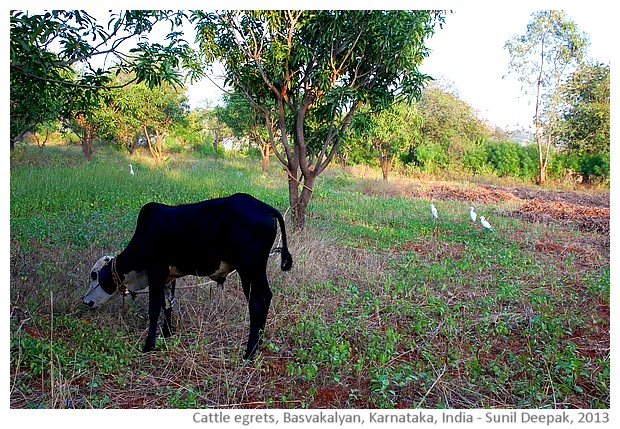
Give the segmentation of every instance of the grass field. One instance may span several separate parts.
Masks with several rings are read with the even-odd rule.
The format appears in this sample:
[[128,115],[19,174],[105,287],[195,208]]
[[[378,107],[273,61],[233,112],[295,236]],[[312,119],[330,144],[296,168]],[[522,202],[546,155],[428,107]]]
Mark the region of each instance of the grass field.
[[[131,237],[139,208],[151,199],[173,205],[247,191],[284,212],[288,204],[285,174],[275,162],[268,174],[261,173],[257,160],[172,158],[164,167],[153,167],[148,160],[100,150],[89,164],[75,148],[18,148],[11,156],[10,206],[10,399],[12,408],[200,408],[204,407],[343,408],[608,408],[610,403],[610,283],[609,192],[582,193],[480,183],[457,183],[399,178],[386,182],[333,168],[319,179],[309,209],[307,227],[300,233],[289,228],[293,270],[282,273],[278,257],[270,261],[268,272],[274,295],[266,329],[266,340],[258,358],[249,364],[241,359],[250,323],[238,277],[231,275],[223,288],[192,277],[182,280],[173,317],[177,333],[165,341],[158,338],[158,352],[140,354],[148,323],[146,294],[124,302],[118,300],[97,311],[84,308],[80,298],[85,291],[90,267],[101,255],[119,253]],[[492,222],[496,232],[492,234],[469,222],[469,205]],[[439,222],[432,221],[429,206],[431,199],[440,211]],[[133,163],[136,175],[130,177],[128,163]]]

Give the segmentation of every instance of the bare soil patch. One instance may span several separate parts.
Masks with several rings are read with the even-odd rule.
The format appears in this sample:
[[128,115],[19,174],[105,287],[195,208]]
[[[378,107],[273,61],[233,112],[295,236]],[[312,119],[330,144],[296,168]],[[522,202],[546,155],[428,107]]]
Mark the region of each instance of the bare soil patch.
[[576,226],[579,230],[594,231],[605,234],[609,234],[610,228],[610,209],[603,207],[597,207],[573,204],[562,201],[545,200],[539,197],[530,200],[526,200],[519,208],[508,215],[533,222],[553,223],[566,224]]
[[467,187],[441,181],[416,181],[401,179],[395,179],[386,183],[382,181],[366,181],[362,186],[362,192],[369,194],[376,194],[435,200],[450,200],[461,201],[471,204],[487,204],[512,203],[518,207],[513,210],[503,212],[505,216],[518,218],[534,223],[559,224],[574,227],[584,231],[594,231],[604,234],[610,234],[610,191],[585,192],[564,190],[552,190],[540,188],[490,185],[483,185]]

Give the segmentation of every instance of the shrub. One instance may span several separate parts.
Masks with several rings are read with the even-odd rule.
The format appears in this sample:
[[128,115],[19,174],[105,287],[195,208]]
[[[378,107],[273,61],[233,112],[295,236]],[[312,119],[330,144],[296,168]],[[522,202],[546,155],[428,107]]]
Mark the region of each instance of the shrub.
[[429,171],[434,171],[439,170],[448,164],[448,157],[443,148],[439,145],[431,143],[422,143],[415,149],[415,159],[424,170]]
[[466,149],[463,155],[463,166],[467,169],[475,173],[480,173],[484,168],[486,164],[487,160],[487,146],[486,142],[481,144],[473,145]]
[[526,179],[533,179],[537,178],[539,165],[538,164],[538,149],[536,144],[527,144],[529,145],[519,147],[520,173],[519,177]]
[[585,153],[579,159],[579,171],[587,182],[591,182],[598,179],[605,181],[610,179],[610,153]]
[[490,142],[488,153],[488,162],[497,172],[501,176],[512,176],[516,177],[520,176],[521,169],[520,168],[519,147],[517,143],[498,141]]

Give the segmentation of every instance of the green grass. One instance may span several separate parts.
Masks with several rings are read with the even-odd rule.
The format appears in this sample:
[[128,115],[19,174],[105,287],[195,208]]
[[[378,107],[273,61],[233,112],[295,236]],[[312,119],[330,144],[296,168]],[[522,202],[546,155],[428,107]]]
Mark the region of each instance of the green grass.
[[[295,268],[284,274],[271,262],[268,274],[274,293],[262,355],[249,365],[239,359],[247,337],[248,315],[237,277],[231,276],[223,289],[208,287],[184,289],[178,293],[176,336],[158,342],[159,351],[145,357],[138,352],[146,330],[146,299],[112,303],[98,311],[83,310],[80,301],[92,263],[103,254],[117,254],[130,239],[139,207],[152,200],[176,204],[247,191],[285,212],[288,204],[286,176],[274,161],[268,174],[262,174],[257,160],[175,158],[156,168],[147,159],[99,150],[90,164],[73,148],[24,148],[12,155],[11,170],[11,407],[232,407],[445,408],[516,407],[527,408],[608,408],[610,399],[609,304],[610,282],[609,243],[603,236],[562,225],[535,224],[503,215],[516,207],[515,203],[476,204],[477,212],[492,219],[495,235],[469,223],[468,201],[434,200],[441,214],[437,225],[430,216],[429,200],[368,191],[367,181],[334,169],[319,178],[309,209],[306,230],[289,234]],[[562,251],[540,250],[541,239],[564,245]],[[128,163],[133,163],[137,175],[129,176]],[[187,287],[200,281],[188,279]]]

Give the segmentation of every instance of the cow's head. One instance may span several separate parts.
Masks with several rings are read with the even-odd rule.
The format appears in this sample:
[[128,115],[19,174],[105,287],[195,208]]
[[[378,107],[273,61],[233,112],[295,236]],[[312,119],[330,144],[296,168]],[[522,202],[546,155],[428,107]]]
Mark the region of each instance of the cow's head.
[[102,256],[93,266],[90,273],[90,284],[88,290],[83,298],[83,302],[90,307],[96,307],[108,301],[117,291],[117,287],[112,277],[111,266],[110,262],[113,260],[113,256]]

